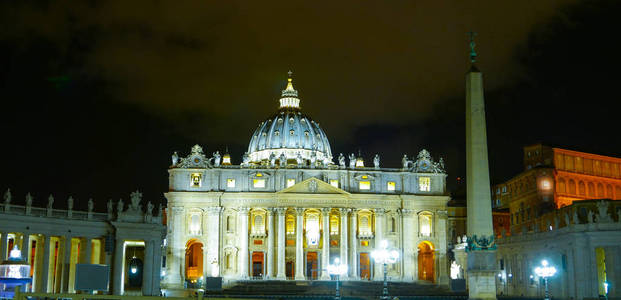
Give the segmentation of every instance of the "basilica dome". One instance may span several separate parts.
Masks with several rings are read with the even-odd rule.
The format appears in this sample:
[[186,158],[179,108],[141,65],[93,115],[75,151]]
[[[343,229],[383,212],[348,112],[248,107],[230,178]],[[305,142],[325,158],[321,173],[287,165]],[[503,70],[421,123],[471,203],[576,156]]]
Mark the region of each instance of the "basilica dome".
[[319,163],[325,165],[332,163],[332,156],[329,141],[319,124],[301,112],[300,103],[297,92],[293,87],[292,80],[290,72],[286,89],[282,91],[279,109],[277,113],[259,124],[252,137],[248,149],[249,161],[256,164],[274,159],[280,163],[281,157],[292,163],[301,159],[305,165],[312,163]]

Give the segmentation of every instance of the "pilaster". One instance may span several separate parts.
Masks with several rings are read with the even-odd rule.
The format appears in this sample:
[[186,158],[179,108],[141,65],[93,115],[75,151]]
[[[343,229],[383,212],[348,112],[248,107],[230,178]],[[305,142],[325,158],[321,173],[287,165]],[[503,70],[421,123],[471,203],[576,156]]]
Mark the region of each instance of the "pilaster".
[[414,251],[414,241],[415,237],[413,223],[413,215],[414,211],[410,209],[402,209],[401,211],[403,223],[403,264],[404,268],[403,277],[403,281],[407,282],[411,282],[414,280],[414,276],[413,272],[415,268],[413,259],[416,251]]

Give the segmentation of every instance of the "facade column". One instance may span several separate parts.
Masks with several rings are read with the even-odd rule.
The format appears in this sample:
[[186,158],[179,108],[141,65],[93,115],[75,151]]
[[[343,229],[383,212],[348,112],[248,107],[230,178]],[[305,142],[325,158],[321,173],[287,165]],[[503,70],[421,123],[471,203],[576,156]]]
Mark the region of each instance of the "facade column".
[[207,211],[208,215],[207,223],[208,221],[207,234],[207,247],[206,264],[204,263],[205,276],[216,277],[220,277],[220,260],[219,262],[220,254],[219,250],[220,248],[220,215],[223,207],[209,207]]
[[305,280],[304,268],[303,245],[303,236],[302,232],[303,230],[304,208],[296,208],[296,251],[295,274],[295,280]]
[[7,256],[8,238],[8,232],[2,232],[0,244],[0,261],[2,261],[6,260]]
[[249,265],[248,258],[249,254],[248,245],[248,229],[249,207],[241,207],[238,212],[240,228],[239,233],[240,254],[239,252],[240,279],[246,279],[250,276],[248,274]]
[[122,295],[124,290],[123,285],[123,278],[125,249],[124,240],[118,237],[115,242],[115,250],[113,255],[114,257],[114,265],[112,269],[113,273],[113,295]]
[[185,258],[185,245],[182,239],[186,232],[184,220],[184,208],[179,206],[174,206],[168,209],[171,214],[171,219],[169,224],[172,225],[172,229],[168,235],[169,243],[170,255],[167,259],[166,265],[167,269],[166,283],[182,287],[185,275],[183,271],[182,271],[185,267],[183,262]]
[[69,293],[70,289],[69,281],[70,273],[72,246],[72,236],[66,236],[65,239],[63,253],[62,275],[61,288],[61,293]]
[[351,254],[350,265],[350,277],[354,279],[359,279],[359,273],[358,268],[359,260],[357,250],[358,241],[357,234],[357,209],[352,209],[350,217],[350,226],[349,228],[351,237],[350,242],[351,240],[350,247]]
[[404,271],[403,276],[403,281],[408,282],[412,282],[414,279],[413,273],[414,267],[413,257],[415,254],[413,243],[415,236],[412,231],[413,231],[413,210],[409,209],[401,209],[403,224],[403,267]]
[[330,240],[330,223],[329,219],[330,215],[330,208],[322,208],[322,228],[323,226],[322,235],[322,248],[321,271],[321,280],[329,280],[330,276],[328,272],[328,266],[330,263],[330,244],[329,246]]
[[285,235],[285,220],[286,208],[276,208],[276,212],[278,216],[278,247],[277,270],[277,280],[286,280],[285,265],[285,250],[286,246]]
[[267,265],[266,272],[267,274],[266,279],[272,279],[274,276],[273,268],[274,266],[274,233],[275,235],[274,228],[274,208],[268,208],[267,211],[268,232],[267,241],[267,257],[266,261]]
[[[36,292],[45,293],[49,292],[48,285],[50,258],[50,253],[51,235],[46,235],[40,240],[43,240],[43,249],[41,253],[42,257],[42,261],[41,270],[39,273],[39,281],[36,285]],[[36,246],[41,247],[41,244]]]
[[142,288],[142,295],[147,296],[157,296],[160,294],[153,295],[152,280],[152,273],[154,272],[153,259],[153,252],[154,242],[150,240],[144,240],[145,247],[143,271]]
[[[349,256],[348,249],[348,225],[347,227],[348,212],[352,210],[345,208],[339,208],[340,218],[340,239],[339,243],[340,247],[340,258],[341,264],[348,264],[348,254]],[[344,273],[346,274],[340,275],[341,279],[348,279],[348,273]]]
[[[381,243],[384,238],[385,211],[385,210],[381,208],[374,209],[375,215],[375,244],[374,249],[379,249]],[[383,264],[380,264],[374,261],[374,270],[373,281],[383,281]]]

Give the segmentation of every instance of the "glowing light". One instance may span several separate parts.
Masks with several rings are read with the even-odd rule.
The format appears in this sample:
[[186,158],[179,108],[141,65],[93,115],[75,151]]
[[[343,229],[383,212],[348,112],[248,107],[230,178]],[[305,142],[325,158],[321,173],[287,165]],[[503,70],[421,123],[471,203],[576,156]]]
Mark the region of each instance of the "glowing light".
[[131,267],[131,272],[132,274],[136,274],[137,272],[137,267],[133,266],[135,267]]
[[337,180],[332,179],[331,181],[330,179],[330,185],[331,185],[336,188],[339,188],[339,181]]
[[227,180],[227,187],[230,188],[234,188],[236,183],[235,180],[236,179],[232,179],[230,178],[228,179]]
[[430,183],[431,179],[428,177],[419,177],[419,190],[422,191],[429,192],[430,190]]
[[16,244],[13,249],[10,252],[10,258],[15,259],[21,259],[21,252],[17,246]]
[[361,168],[364,167],[364,160],[361,158],[357,158],[355,163],[355,167],[357,168]]
[[359,189],[362,190],[370,190],[370,181],[360,181],[359,184]]
[[265,180],[263,179],[254,179],[253,182],[253,187],[256,188],[265,188]]
[[396,187],[396,183],[392,181],[388,181],[390,182],[387,182],[387,190],[390,191],[395,191]]
[[557,270],[554,266],[549,266],[548,261],[546,260],[542,260],[541,264],[542,266],[534,269],[536,275],[540,277],[546,278],[549,277],[554,276]]
[[291,186],[295,185],[296,182],[295,179],[287,179],[287,187],[291,187]]
[[383,239],[380,243],[380,248],[373,251],[372,251],[371,255],[376,262],[384,264],[391,264],[396,262],[399,257],[399,252],[395,249],[388,250],[388,241]]

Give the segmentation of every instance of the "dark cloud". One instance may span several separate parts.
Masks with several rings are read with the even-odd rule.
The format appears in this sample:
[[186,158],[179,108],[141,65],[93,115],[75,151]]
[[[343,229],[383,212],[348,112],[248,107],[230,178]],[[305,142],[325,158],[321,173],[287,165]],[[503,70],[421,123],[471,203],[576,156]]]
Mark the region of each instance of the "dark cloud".
[[[2,125],[6,141],[4,182],[23,193],[28,189],[48,193],[74,193],[80,197],[119,197],[138,187],[148,192],[147,196],[159,199],[166,188],[166,168],[171,151],[187,151],[192,143],[201,143],[210,151],[230,146],[235,158],[240,157],[257,123],[274,112],[287,71],[292,68],[304,111],[320,122],[330,138],[335,153],[361,151],[369,157],[381,152],[384,164],[397,166],[403,153],[414,155],[422,148],[428,148],[436,156],[446,156],[452,181],[463,173],[463,114],[464,72],[468,65],[466,31],[478,30],[477,47],[486,82],[492,174],[497,181],[519,171],[522,144],[539,141],[608,153],[616,151],[619,145],[599,142],[613,121],[603,99],[614,97],[610,87],[618,80],[618,49],[605,43],[619,26],[611,14],[614,1],[581,2],[574,0],[500,2],[488,0],[472,2],[456,1],[327,2],[289,1],[276,2],[156,1],[11,1],[0,3],[0,89],[4,99]],[[589,101],[574,104],[579,95]],[[581,147],[598,144],[602,147]]]

